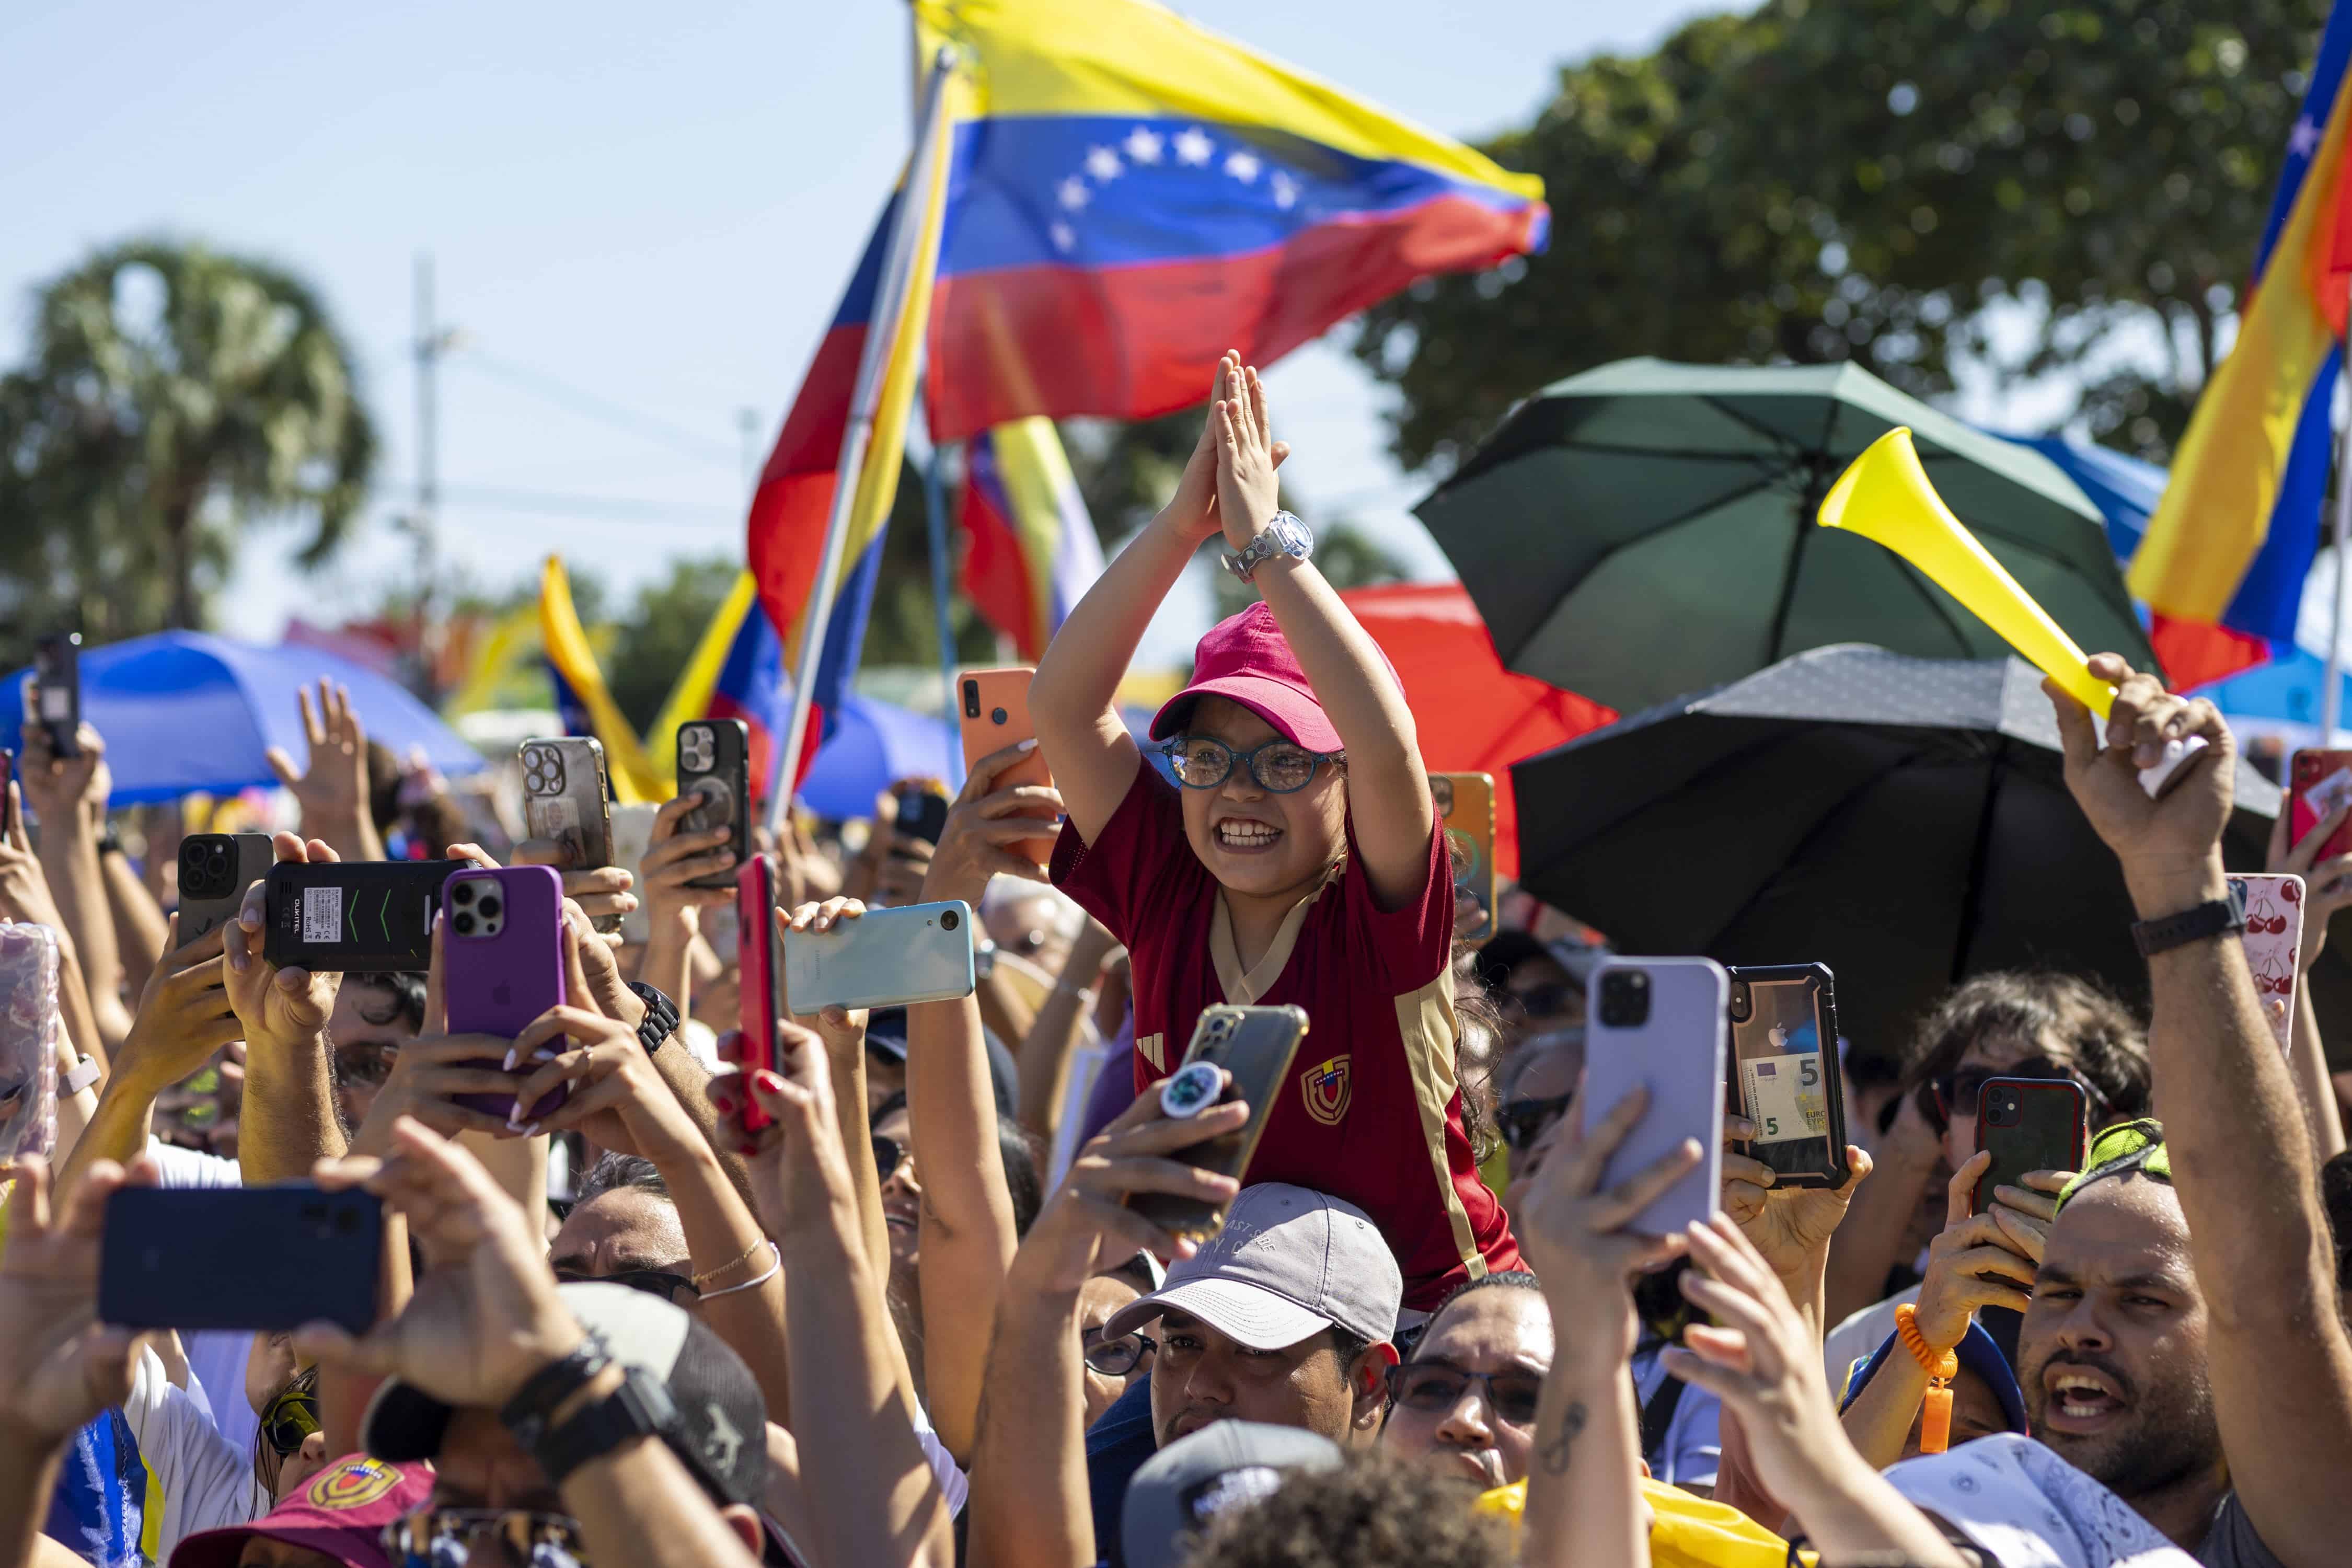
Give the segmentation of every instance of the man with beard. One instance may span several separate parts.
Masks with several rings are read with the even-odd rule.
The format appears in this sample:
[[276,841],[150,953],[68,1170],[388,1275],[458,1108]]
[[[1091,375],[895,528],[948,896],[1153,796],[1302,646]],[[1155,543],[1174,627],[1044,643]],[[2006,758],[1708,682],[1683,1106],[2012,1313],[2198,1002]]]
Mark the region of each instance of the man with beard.
[[[2343,1479],[2352,1473],[2352,1343],[2342,1319],[2312,1147],[2288,1068],[2264,1024],[2223,869],[2219,842],[2232,805],[2234,742],[2210,703],[2181,700],[2111,656],[2100,656],[2090,672],[2120,688],[2102,741],[2092,715],[2053,689],[2070,789],[2120,861],[2139,921],[2134,934],[2150,966],[2155,1104],[2166,1121],[2126,1124],[2103,1133],[2050,1225],[2019,1344],[2028,1414],[2043,1444],[2004,1435],[1894,1468],[1888,1476],[1908,1497],[1998,1559],[2029,1555],[2033,1543],[2094,1567],[2177,1546],[2210,1568],[2313,1568],[2343,1562]],[[2167,795],[2150,801],[2136,779],[2172,739],[2202,736],[2210,750]]]

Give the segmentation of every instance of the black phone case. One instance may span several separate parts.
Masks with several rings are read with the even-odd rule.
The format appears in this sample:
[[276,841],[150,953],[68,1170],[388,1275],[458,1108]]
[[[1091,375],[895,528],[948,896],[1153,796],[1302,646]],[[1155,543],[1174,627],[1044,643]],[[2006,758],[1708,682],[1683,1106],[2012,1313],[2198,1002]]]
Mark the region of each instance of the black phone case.
[[[1758,1144],[1743,1141],[1735,1143],[1736,1151],[1772,1167],[1776,1186],[1835,1188],[1843,1184],[1851,1172],[1846,1159],[1847,1137],[1843,1101],[1843,1080],[1837,1055],[1838,1034],[1833,973],[1823,963],[1804,964],[1731,966],[1726,970],[1735,986],[1802,980],[1811,984],[1822,1070],[1823,1106],[1828,1127],[1826,1161],[1785,1170],[1770,1157],[1775,1151],[1796,1147],[1790,1144]],[[1733,1017],[1726,1069],[1727,1110],[1745,1116],[1739,1066],[1740,1033],[1757,1021],[1745,1022]]]
[[360,862],[316,865],[287,863],[274,866],[265,879],[264,955],[274,966],[299,966],[315,972],[385,971],[425,972],[429,969],[431,921],[439,906],[442,885],[452,872],[471,866],[471,861],[446,859],[427,861]]
[[[1978,1147],[1992,1153],[1991,1164],[1979,1178],[1971,1199],[1971,1214],[1984,1212],[2000,1185],[2021,1187],[2023,1174],[2036,1170],[2079,1171],[2087,1146],[2086,1100],[2078,1085],[2064,1080],[1997,1078],[1987,1080],[1979,1093],[1977,1129]],[[1997,1088],[2021,1090],[2021,1121],[2014,1126],[1995,1125],[1990,1118]]]
[[40,689],[40,702],[45,709],[53,691],[63,690],[69,695],[69,716],[62,721],[43,720],[44,728],[49,731],[53,752],[60,758],[79,757],[78,731],[81,710],[79,681],[79,638],[72,634],[52,634],[37,640],[35,654],[35,679]]
[[98,1304],[100,1321],[135,1329],[252,1331],[289,1329],[321,1320],[363,1333],[377,1318],[383,1221],[381,1202],[360,1189],[331,1194],[308,1183],[238,1189],[121,1188],[108,1199],[100,1256]]
[[936,846],[944,828],[950,804],[946,797],[929,788],[902,794],[898,799],[898,814],[896,824],[897,831]]
[[[1220,1104],[1240,1098],[1250,1104],[1249,1120],[1235,1132],[1170,1153],[1171,1159],[1238,1179],[1244,1175],[1276,1102],[1289,1079],[1291,1066],[1308,1028],[1307,1015],[1299,1006],[1242,1006],[1219,1004],[1203,1009],[1183,1059],[1185,1065],[1202,1059],[1223,1067],[1231,1077]],[[1223,1226],[1226,1209],[1197,1200],[1164,1194],[1131,1194],[1127,1205],[1176,1236],[1204,1239]],[[1157,1096],[1160,1088],[1155,1082],[1141,1092]]]
[[[751,851],[748,726],[738,720],[698,720],[680,726],[677,734],[677,773],[679,795],[684,796],[709,780],[718,786],[725,800],[724,824],[732,829],[729,844],[736,858],[731,868],[686,884],[697,888],[730,889],[735,886],[736,869],[748,861]],[[707,801],[686,813],[679,825],[679,832],[702,833],[723,825],[719,806]],[[689,738],[697,731],[710,731],[707,755]]]
[[271,836],[258,833],[191,835],[182,840],[178,859],[177,886],[180,896],[176,940],[184,946],[235,920],[251,885],[266,877],[274,861]]

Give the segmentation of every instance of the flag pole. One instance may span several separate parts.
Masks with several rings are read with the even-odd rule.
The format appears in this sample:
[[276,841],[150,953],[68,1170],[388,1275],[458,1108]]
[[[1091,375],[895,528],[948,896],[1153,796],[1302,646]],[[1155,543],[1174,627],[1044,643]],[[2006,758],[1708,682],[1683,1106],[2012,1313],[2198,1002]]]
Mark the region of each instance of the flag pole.
[[[942,711],[951,730],[955,724],[957,660],[950,611],[952,579],[942,464],[942,448],[935,440],[922,467],[932,583],[943,685]],[[949,785],[960,790],[963,781],[960,749],[950,745],[948,755]],[[928,401],[919,395],[918,401],[928,407]]]
[[885,302],[885,313],[871,324],[863,346],[848,420],[844,432],[823,552],[804,616],[788,728],[770,781],[770,830],[781,835],[788,816],[805,740],[813,694],[846,545],[846,535],[876,418],[886,370],[916,272],[916,252],[928,227],[933,182],[944,174],[933,167],[945,153],[945,79],[953,64],[950,53],[943,48],[926,79],[919,134],[894,222],[877,302]]
[[2334,747],[2340,717],[2341,689],[2346,647],[2346,591],[2347,584],[2347,538],[2352,538],[2352,419],[2347,419],[2345,437],[2339,449],[2332,535],[2335,574],[2329,643],[2323,691],[2323,747]]

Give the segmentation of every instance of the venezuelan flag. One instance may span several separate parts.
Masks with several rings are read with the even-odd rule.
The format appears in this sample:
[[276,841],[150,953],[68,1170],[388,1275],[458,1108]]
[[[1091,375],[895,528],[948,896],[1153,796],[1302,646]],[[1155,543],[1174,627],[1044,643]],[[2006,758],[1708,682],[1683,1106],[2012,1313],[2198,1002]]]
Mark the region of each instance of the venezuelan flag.
[[1149,0],[914,0],[919,54],[955,47],[973,79],[973,112],[955,128],[949,214],[929,325],[930,430],[945,443],[1031,415],[1145,418],[1200,403],[1217,356],[1230,347],[1261,366],[1427,273],[1488,267],[1543,246],[1549,219],[1540,183],[1196,26]]
[[969,541],[962,574],[965,592],[988,622],[1017,645],[1022,659],[1034,663],[1072,607],[1104,570],[1100,544],[1052,420],[1037,416],[998,426],[973,438],[967,447],[967,476],[960,520]]
[[562,558],[551,554],[544,563],[539,607],[541,637],[557,703],[568,734],[593,736],[602,743],[614,795],[623,802],[655,802],[669,797],[662,775],[649,764],[634,731],[610,694],[575,608]]
[[2352,266],[2346,231],[2347,63],[2352,59],[2352,0],[2338,0],[2324,33],[2301,114],[2295,123],[2234,346],[2201,395],[2173,463],[2171,478],[2127,573],[2127,585],[2158,615],[2284,644],[2293,642],[2304,580],[2315,552],[2331,455],[2331,400],[2341,366],[2346,273]]

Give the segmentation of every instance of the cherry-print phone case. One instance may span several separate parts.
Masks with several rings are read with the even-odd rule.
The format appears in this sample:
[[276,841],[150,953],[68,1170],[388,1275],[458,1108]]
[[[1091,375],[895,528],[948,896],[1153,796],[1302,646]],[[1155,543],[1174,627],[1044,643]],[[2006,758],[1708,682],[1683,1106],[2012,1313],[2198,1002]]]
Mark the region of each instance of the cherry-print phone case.
[[2305,885],[2301,877],[2289,875],[2252,875],[2230,878],[2232,887],[2242,894],[2247,923],[2241,940],[2257,987],[2264,1016],[2283,1052],[2290,1049]]

